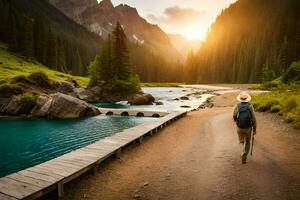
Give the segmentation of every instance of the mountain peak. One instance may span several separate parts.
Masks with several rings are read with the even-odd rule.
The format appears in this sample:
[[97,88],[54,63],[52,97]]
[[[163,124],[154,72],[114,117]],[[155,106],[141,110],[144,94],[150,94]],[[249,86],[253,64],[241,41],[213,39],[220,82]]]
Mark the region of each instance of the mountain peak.
[[112,0],[102,0],[99,4],[100,7],[104,9],[113,9],[114,7],[114,6],[111,1]]
[[126,13],[130,15],[131,16],[139,17],[139,15],[137,9],[126,4],[121,4],[115,7],[117,11],[124,13]]

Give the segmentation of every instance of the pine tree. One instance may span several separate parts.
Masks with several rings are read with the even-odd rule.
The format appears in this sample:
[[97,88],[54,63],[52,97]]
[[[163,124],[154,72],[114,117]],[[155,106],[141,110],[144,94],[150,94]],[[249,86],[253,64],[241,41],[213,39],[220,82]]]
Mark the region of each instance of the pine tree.
[[116,28],[113,33],[114,38],[113,39],[113,67],[115,71],[115,79],[122,80],[128,80],[132,72],[132,67],[130,62],[129,51],[127,45],[127,38],[125,33],[120,23],[118,21],[116,27]]
[[100,54],[101,55],[97,55],[94,61],[89,68],[89,72],[91,77],[90,86],[104,84],[104,89],[105,89],[111,92],[126,93],[126,94],[136,92],[140,88],[140,84],[139,79],[132,71],[130,60],[129,51],[127,47],[127,39],[123,29],[118,22],[116,28],[113,34],[113,40],[111,40],[109,36]]
[[275,78],[275,74],[274,71],[269,68],[268,63],[266,63],[263,68],[262,70],[262,74],[261,79],[263,80],[261,80],[263,83],[271,81]]
[[54,34],[50,28],[49,28],[47,36],[48,36],[47,43],[47,56],[46,58],[47,62],[46,62],[49,67],[53,69],[57,69],[57,40]]
[[48,40],[46,31],[47,29],[44,24],[42,19],[41,18],[37,16],[34,21],[34,54],[36,59],[44,64],[47,64],[47,58],[46,60],[47,54],[47,40]]
[[89,67],[89,71],[90,79],[89,86],[94,86],[103,84],[102,83],[101,68],[101,64],[100,55],[96,55],[96,56],[93,62],[92,61]]
[[15,17],[12,15],[10,15],[9,20],[10,18],[9,22],[10,20],[9,27],[9,34],[7,36],[8,42],[8,46],[11,51],[17,51],[19,48],[18,39],[18,35],[17,30]]
[[100,69],[101,79],[106,82],[111,82],[114,77],[114,75],[116,72],[114,69],[113,65],[112,56],[112,48],[111,36],[109,35],[107,40],[100,55]]
[[32,19],[26,17],[22,23],[22,29],[20,29],[24,31],[20,32],[20,51],[26,56],[30,58],[33,58],[34,56],[34,47],[33,30],[33,26]]
[[65,54],[63,42],[58,37],[57,44],[57,62],[58,70],[63,72],[67,72],[66,67],[66,63]]
[[78,49],[77,48],[75,52],[74,63],[74,68],[78,75],[84,75],[85,71],[83,66],[81,56]]

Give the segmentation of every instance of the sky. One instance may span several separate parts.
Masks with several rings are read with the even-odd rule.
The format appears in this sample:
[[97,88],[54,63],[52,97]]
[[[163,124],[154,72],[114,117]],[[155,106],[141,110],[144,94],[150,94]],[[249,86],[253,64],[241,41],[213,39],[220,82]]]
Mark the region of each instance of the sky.
[[149,22],[154,24],[158,24],[165,32],[170,33],[177,33],[181,34],[185,36],[189,39],[197,39],[204,40],[211,24],[215,19],[220,12],[227,7],[237,0],[111,0],[115,6],[121,4],[121,3],[129,5],[138,9],[139,14]]

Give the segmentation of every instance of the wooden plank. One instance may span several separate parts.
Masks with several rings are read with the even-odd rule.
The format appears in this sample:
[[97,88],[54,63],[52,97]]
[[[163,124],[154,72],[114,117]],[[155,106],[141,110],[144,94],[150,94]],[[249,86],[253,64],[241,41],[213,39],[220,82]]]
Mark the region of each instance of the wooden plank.
[[103,150],[95,149],[88,148],[84,148],[80,150],[80,152],[83,156],[84,155],[88,153],[94,155],[95,155],[95,157],[94,161],[95,161],[102,157],[103,156],[107,155],[106,154]]
[[30,184],[16,181],[12,179],[6,178],[8,177],[4,177],[0,179],[0,192],[7,195],[17,198],[21,199],[26,197],[40,190],[40,187],[35,186]]
[[88,154],[82,155],[82,153],[80,152],[74,152],[74,153],[66,155],[65,157],[64,155],[64,159],[72,160],[75,159],[73,160],[78,160],[82,162],[84,162],[88,164],[94,162],[94,160],[95,160],[99,157],[97,157],[93,155],[94,156],[86,155]]
[[85,148],[88,149],[101,150],[103,154],[103,156],[107,156],[106,155],[111,153],[112,152],[117,150],[119,148],[106,148],[94,146],[89,146]]
[[79,169],[86,166],[87,165],[89,165],[85,162],[77,161],[76,163],[75,159],[66,159],[58,157],[60,158],[52,162],[60,162],[69,164],[75,167],[75,166],[79,168]]
[[83,167],[76,166],[72,164],[67,163],[60,161],[50,161],[44,164],[47,164],[47,166],[56,168],[62,170],[64,170],[71,173],[75,173],[75,172],[80,170]]
[[44,180],[40,180],[35,178],[29,177],[23,175],[18,173],[13,173],[15,174],[12,174],[6,177],[20,182],[22,182],[26,183],[42,188],[48,187],[53,183]]
[[91,145],[87,146],[87,148],[92,148],[106,150],[104,151],[114,150],[120,147],[118,146],[120,145],[115,146],[117,145],[113,145],[106,143],[96,142],[98,143],[95,143]]
[[73,167],[63,166],[59,163],[53,162],[45,162],[47,163],[42,163],[44,164],[40,165],[46,168],[52,169],[54,172],[54,170],[58,170],[66,172],[66,174],[74,173],[74,171],[76,171],[81,168],[75,168],[72,166]]
[[24,170],[17,173],[23,174],[22,175],[34,178],[43,180],[55,183],[56,182],[62,179],[64,177],[59,176],[55,174],[45,174],[38,172],[33,171],[29,171],[30,169],[26,170]]
[[7,194],[0,193],[0,199],[3,200],[17,200],[17,198],[6,195]]
[[86,158],[86,160],[93,160],[98,157],[98,156],[93,153],[84,151],[83,153],[82,149],[79,149],[73,152],[72,153],[71,155],[75,157],[82,158]]
[[62,160],[70,163],[75,163],[79,164],[79,163],[84,166],[89,165],[93,163],[92,161],[89,161],[77,158],[73,157],[75,158],[68,157],[65,157],[61,158]]
[[[57,179],[60,180],[69,175],[70,173],[71,172],[67,172],[63,170],[59,170],[51,168],[51,170],[49,167],[45,166],[42,166],[40,165],[30,169],[29,171],[33,172],[38,173],[44,174],[52,176],[56,176],[60,177]],[[56,182],[58,181],[54,181],[54,183]]]

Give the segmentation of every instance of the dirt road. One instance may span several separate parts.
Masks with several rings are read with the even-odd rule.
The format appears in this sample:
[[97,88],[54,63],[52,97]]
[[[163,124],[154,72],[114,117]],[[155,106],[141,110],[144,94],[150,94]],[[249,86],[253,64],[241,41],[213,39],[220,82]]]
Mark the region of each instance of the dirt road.
[[247,164],[242,165],[239,159],[242,147],[239,143],[235,131],[235,125],[232,120],[232,107],[218,107],[211,109],[207,109],[191,113],[163,130],[140,145],[128,147],[119,159],[112,159],[104,163],[100,169],[98,174],[94,176],[87,174],[66,186],[66,199],[121,200],[133,199],[154,200],[175,200],[238,199],[295,200],[300,199],[300,132],[291,128],[274,115],[268,114],[257,114],[258,122],[258,132],[253,156],[249,158]]

